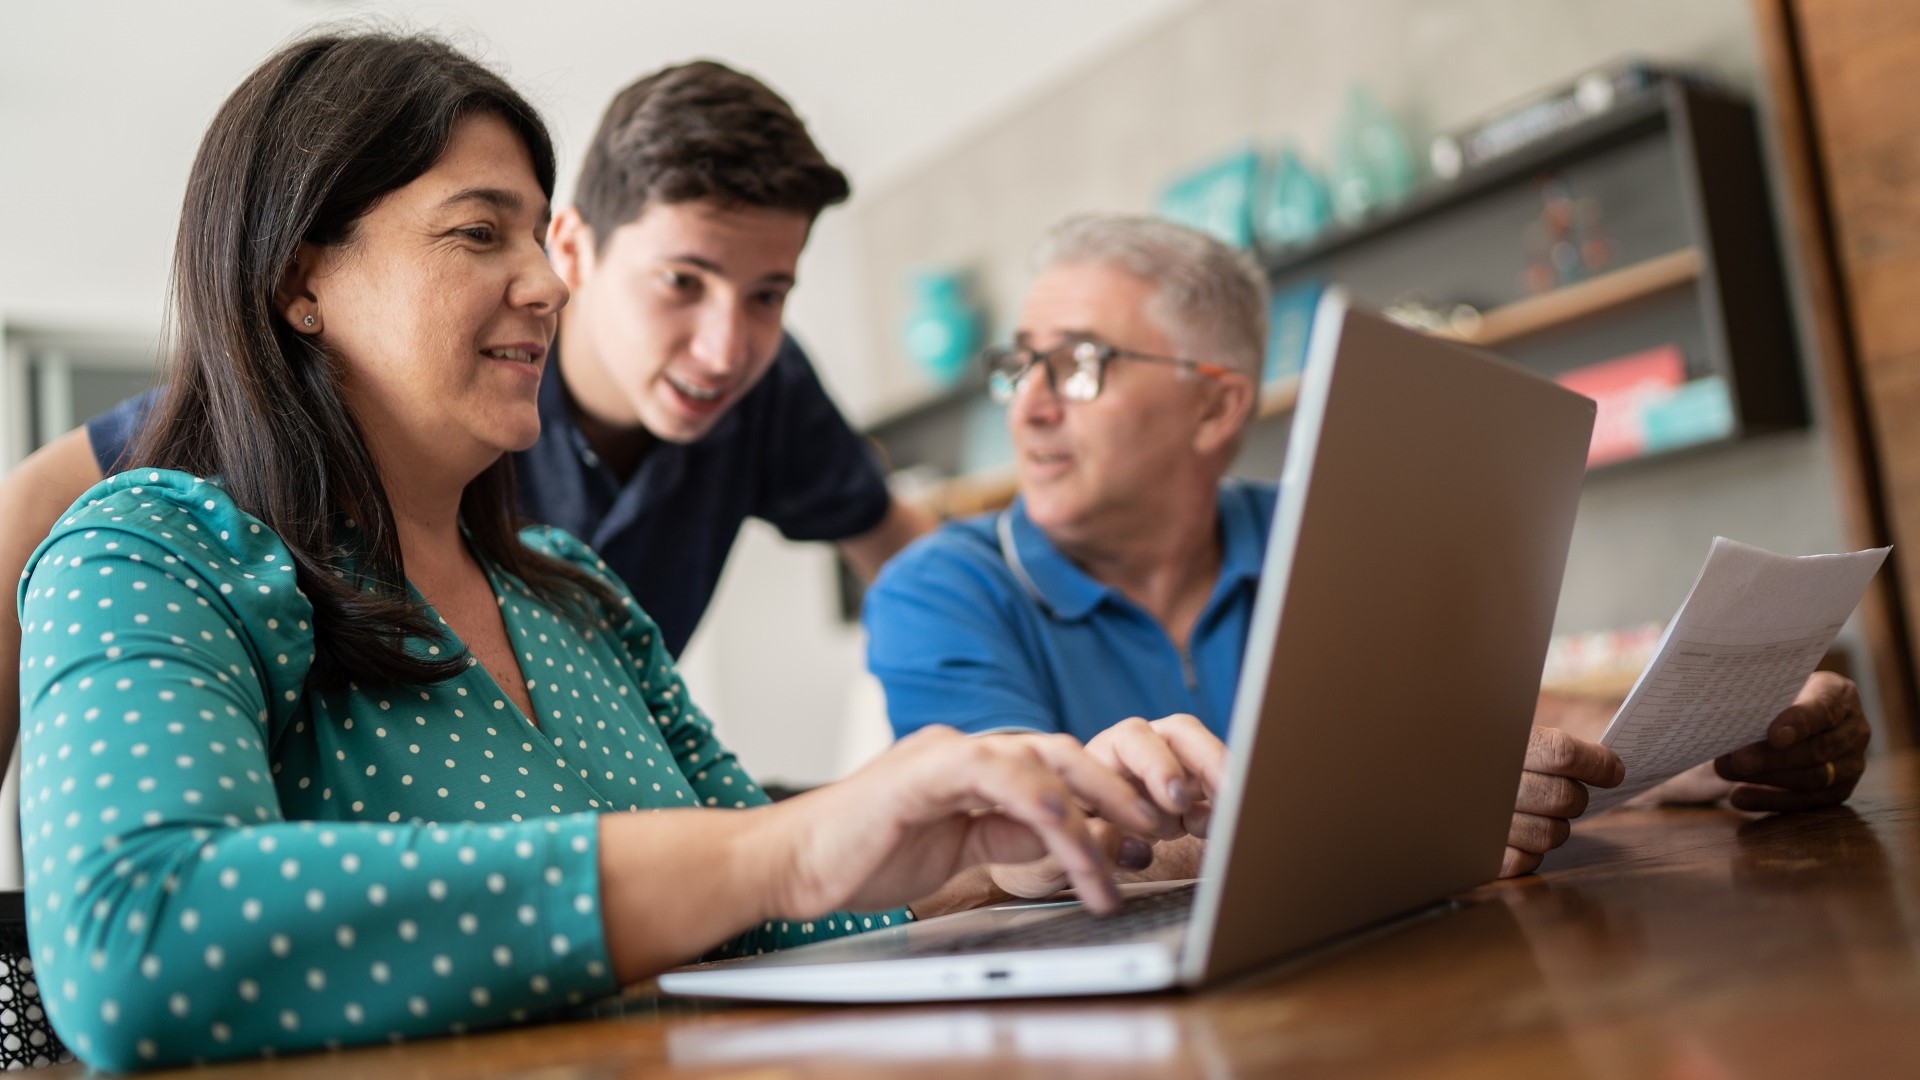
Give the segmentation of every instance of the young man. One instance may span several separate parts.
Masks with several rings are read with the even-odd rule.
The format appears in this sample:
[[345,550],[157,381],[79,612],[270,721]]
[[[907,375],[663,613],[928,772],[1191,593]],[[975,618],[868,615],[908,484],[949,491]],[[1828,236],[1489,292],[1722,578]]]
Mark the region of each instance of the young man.
[[[866,596],[870,667],[885,689],[890,720],[899,735],[938,723],[969,732],[1067,732],[1083,742],[1114,726],[1140,726],[1138,718],[1184,714],[1225,736],[1276,497],[1275,486],[1226,480],[1254,402],[1266,334],[1266,282],[1252,262],[1209,237],[1163,221],[1111,215],[1071,219],[1047,237],[1014,342],[994,364],[1007,395],[1020,495],[1004,513],[950,523],[894,559]],[[1662,795],[1690,802],[1727,795],[1743,810],[1793,809],[1844,802],[1862,773],[1869,731],[1853,683],[1825,673],[1815,675],[1762,741],[1720,759],[1717,767],[1678,778]],[[1605,720],[1543,701],[1526,761],[1502,873],[1525,873],[1564,838],[1587,802],[1586,784],[1618,784],[1623,768],[1613,752],[1594,743]],[[1356,784],[1364,785],[1365,757],[1356,752]]]
[[[549,254],[572,292],[542,378],[540,442],[516,457],[523,509],[533,520],[562,526],[593,546],[659,624],[669,651],[679,654],[705,611],[741,523],[750,515],[769,521],[791,539],[832,541],[864,578],[932,522],[893,500],[866,446],[827,397],[801,348],[782,329],[782,312],[816,215],[849,196],[848,180],[821,153],[788,103],[758,80],[717,63],[702,61],[663,69],[627,87],[609,104],[587,153],[572,206],[558,213],[548,232]],[[117,466],[137,435],[148,397],[127,402],[35,452],[0,484],[0,567],[11,581],[62,510]],[[15,665],[0,662],[0,756],[10,752],[16,720]],[[20,629],[10,607],[0,619],[0,654],[16,653]]]

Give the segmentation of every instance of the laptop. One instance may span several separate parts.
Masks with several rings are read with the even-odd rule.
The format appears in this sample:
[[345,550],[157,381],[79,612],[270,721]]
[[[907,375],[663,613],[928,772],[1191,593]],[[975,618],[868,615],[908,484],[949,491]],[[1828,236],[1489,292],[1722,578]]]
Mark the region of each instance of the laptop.
[[1340,290],[1328,290],[1316,310],[1230,728],[1226,786],[1217,798],[1199,880],[1128,888],[1121,912],[1098,919],[1075,902],[1004,904],[746,959],[681,968],[658,977],[662,991],[693,996],[813,1002],[887,1002],[1110,994],[1199,987],[1420,912],[1498,875],[1571,536],[1595,410],[1592,401],[1490,355],[1412,331],[1354,307]]

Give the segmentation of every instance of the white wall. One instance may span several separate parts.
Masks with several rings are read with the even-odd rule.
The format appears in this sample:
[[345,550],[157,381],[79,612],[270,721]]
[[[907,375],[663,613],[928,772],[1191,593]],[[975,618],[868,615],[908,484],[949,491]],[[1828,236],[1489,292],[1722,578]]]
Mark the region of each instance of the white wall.
[[[65,0],[0,6],[0,286],[0,312],[47,322],[157,326],[171,241],[188,165],[208,118],[242,76],[274,48],[311,26],[350,18],[443,31],[502,70],[546,113],[560,147],[563,200],[584,143],[613,91],[649,69],[696,56],[716,56],[761,75],[795,101],[828,154],[849,171],[858,190],[884,182],[1057,71],[1095,53],[1183,0],[970,0],[965,5],[868,0],[716,0],[697,4],[592,0],[426,2],[422,0],[171,0],[167,3]],[[856,287],[821,273],[796,317],[830,323]]]

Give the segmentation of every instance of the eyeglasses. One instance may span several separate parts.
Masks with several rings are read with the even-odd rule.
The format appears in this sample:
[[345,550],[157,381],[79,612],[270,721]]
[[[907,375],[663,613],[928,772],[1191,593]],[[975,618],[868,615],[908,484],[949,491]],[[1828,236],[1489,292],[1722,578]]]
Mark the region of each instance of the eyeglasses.
[[1063,400],[1082,403],[1094,401],[1102,390],[1106,364],[1117,359],[1172,365],[1215,380],[1235,374],[1232,370],[1212,363],[1154,355],[1121,349],[1101,342],[1083,340],[1066,342],[1045,351],[1022,345],[998,346],[987,349],[981,356],[989,372],[988,387],[991,400],[1003,405],[1011,403],[1025,377],[1037,366],[1046,373],[1049,390]]

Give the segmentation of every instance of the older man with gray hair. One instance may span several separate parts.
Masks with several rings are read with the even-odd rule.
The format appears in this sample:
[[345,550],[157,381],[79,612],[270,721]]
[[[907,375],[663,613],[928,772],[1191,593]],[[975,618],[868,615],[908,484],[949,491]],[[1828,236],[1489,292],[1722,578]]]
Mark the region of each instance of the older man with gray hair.
[[[1063,732],[1084,742],[1109,729],[1150,723],[1160,739],[1130,739],[1128,745],[1169,748],[1155,760],[1115,763],[1141,783],[1207,787],[1217,777],[1277,491],[1272,484],[1228,479],[1244,427],[1255,410],[1266,343],[1267,282],[1253,260],[1198,232],[1145,216],[1097,215],[1068,219],[1045,238],[1012,346],[989,351],[990,389],[1008,407],[1020,496],[1002,512],[950,523],[894,558],[867,596],[869,665],[885,689],[889,717],[898,735],[939,723],[970,733]],[[1733,793],[1735,805],[1751,809],[1787,809],[1843,801],[1863,768],[1868,727],[1851,682],[1818,674],[1765,740],[1720,760],[1719,775],[1682,777],[1688,798]],[[1585,784],[1614,785],[1624,773],[1612,751],[1563,730],[1536,727],[1520,784],[1504,873],[1526,872],[1563,840],[1588,799]]]
[[1085,741],[1124,717],[1189,713],[1224,736],[1276,493],[1271,484],[1223,483],[1256,402],[1266,334],[1266,286],[1252,260],[1196,232],[1152,218],[1092,216],[1069,219],[1048,235],[1013,345],[989,352],[992,393],[1007,404],[1021,497],[1000,514],[956,522],[895,559],[869,594],[870,667],[882,681],[897,734],[938,722],[970,732],[1007,729],[1063,730]]

